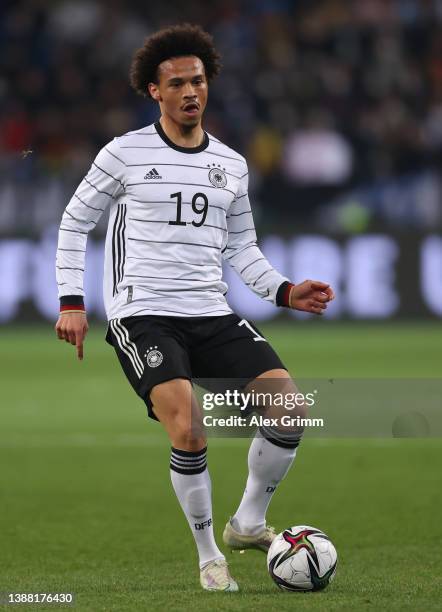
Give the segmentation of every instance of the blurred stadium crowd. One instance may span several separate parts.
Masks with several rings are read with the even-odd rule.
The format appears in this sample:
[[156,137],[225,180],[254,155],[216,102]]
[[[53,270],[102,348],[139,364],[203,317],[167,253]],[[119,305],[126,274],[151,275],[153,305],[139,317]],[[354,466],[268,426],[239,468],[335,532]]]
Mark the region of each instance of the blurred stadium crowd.
[[157,120],[158,110],[154,104],[136,96],[128,86],[128,69],[134,50],[141,45],[145,36],[162,26],[184,21],[197,22],[212,33],[223,57],[224,71],[211,87],[205,128],[247,156],[251,171],[251,184],[258,225],[267,228],[281,220],[293,227],[358,231],[378,225],[427,229],[441,224],[442,78],[442,0],[226,0],[214,1],[194,0],[157,3],[125,0],[3,0],[0,9],[0,43],[2,68],[0,82],[0,227],[2,233],[38,233],[49,224],[57,223],[70,196],[100,147],[113,137]]

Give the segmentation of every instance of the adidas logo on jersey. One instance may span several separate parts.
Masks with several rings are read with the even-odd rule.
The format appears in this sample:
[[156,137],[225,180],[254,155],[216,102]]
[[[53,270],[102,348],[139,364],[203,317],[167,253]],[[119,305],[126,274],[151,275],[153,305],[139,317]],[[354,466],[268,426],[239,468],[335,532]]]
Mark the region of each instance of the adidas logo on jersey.
[[162,179],[162,177],[154,167],[153,169],[146,173],[146,174],[144,177],[144,179]]

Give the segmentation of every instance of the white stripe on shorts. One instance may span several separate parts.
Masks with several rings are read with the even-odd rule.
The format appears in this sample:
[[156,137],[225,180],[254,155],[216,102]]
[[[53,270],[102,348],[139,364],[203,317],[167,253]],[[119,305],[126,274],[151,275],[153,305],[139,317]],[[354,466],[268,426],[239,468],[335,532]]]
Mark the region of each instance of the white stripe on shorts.
[[126,330],[117,319],[115,319],[110,321],[111,328],[116,338],[120,348],[128,357],[138,377],[141,378],[144,370],[144,366],[139,356],[135,345],[130,341]]

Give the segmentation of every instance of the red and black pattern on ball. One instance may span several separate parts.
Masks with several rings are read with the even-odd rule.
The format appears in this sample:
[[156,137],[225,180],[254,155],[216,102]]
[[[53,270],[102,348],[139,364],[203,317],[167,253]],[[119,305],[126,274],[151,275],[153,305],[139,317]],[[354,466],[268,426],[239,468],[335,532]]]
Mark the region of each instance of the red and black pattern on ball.
[[308,538],[308,536],[322,534],[319,530],[311,529],[306,529],[294,534],[289,530],[285,530],[282,535],[285,541],[290,544],[290,548],[279,558],[276,568],[287,559],[296,554],[302,549],[306,549],[308,553],[312,556],[315,562],[319,566],[315,548]]
[[[333,570],[322,577],[319,576],[319,562],[315,548],[307,537],[313,535],[322,539],[329,540],[329,538],[321,531],[314,529],[306,529],[294,534],[289,530],[285,530],[282,534],[285,541],[290,544],[290,548],[280,556],[273,558],[269,564],[269,570],[273,579],[280,588],[293,591],[320,590],[327,586],[330,576],[334,573],[335,563]],[[307,589],[290,584],[275,574],[274,570],[292,556],[296,555],[301,549],[306,549],[308,562],[313,589]]]

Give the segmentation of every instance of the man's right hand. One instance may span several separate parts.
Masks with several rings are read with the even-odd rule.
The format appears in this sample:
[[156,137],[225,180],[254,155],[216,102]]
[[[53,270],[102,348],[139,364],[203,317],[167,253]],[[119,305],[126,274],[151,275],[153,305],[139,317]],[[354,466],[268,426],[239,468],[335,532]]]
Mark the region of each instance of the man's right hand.
[[83,343],[89,328],[85,311],[80,311],[77,313],[61,313],[55,326],[55,330],[59,339],[70,343],[74,346],[76,346],[78,359],[83,360]]

